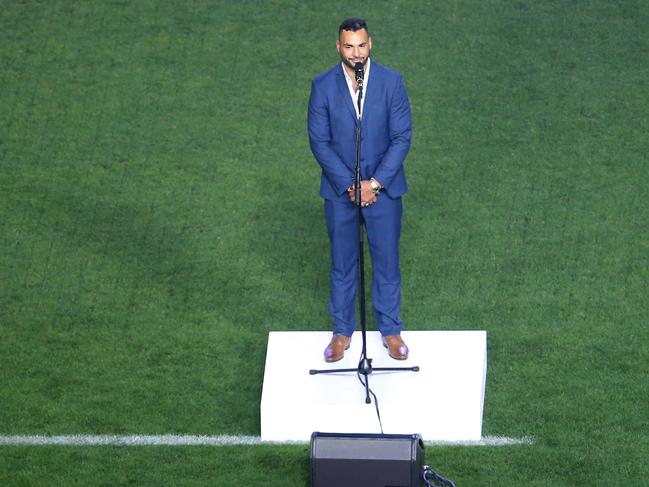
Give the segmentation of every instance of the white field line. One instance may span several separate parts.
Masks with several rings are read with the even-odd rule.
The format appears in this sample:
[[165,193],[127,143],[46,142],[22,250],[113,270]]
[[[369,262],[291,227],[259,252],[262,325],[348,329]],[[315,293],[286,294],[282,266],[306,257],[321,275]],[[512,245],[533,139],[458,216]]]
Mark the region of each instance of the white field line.
[[[303,445],[309,443],[305,441],[270,442],[262,441],[260,437],[254,436],[221,435],[217,436],[177,435],[63,435],[55,436],[33,435],[18,435],[14,436],[0,436],[0,446],[18,446],[22,445],[45,446],[230,446],[280,444],[296,444]],[[530,445],[534,443],[531,437],[515,438],[496,436],[485,436],[481,440],[471,441],[425,441],[425,445],[472,446],[495,446]]]

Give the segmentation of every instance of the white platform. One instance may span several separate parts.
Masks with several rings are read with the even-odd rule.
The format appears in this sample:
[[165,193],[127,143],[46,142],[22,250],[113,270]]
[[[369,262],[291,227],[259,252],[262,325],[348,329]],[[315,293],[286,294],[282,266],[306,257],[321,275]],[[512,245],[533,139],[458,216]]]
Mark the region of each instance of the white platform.
[[[420,433],[425,441],[475,441],[481,438],[487,362],[486,331],[403,331],[402,336],[410,348],[410,358],[405,361],[396,361],[388,357],[378,332],[367,332],[367,356],[373,360],[372,367],[419,366],[420,372],[374,372],[368,376],[370,387],[377,394],[384,434],[405,434]],[[309,375],[309,369],[357,368],[362,346],[361,332],[353,334],[351,346],[341,361],[331,364],[324,363],[323,352],[331,336],[331,332],[269,332],[261,405],[261,441],[309,441],[312,432],[359,433],[381,433],[374,404],[365,404],[365,390],[355,373]]]

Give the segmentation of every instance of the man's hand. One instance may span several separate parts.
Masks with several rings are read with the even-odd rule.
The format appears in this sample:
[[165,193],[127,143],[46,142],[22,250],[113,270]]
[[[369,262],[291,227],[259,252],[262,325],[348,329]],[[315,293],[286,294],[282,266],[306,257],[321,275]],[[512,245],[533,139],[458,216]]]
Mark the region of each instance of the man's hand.
[[[374,204],[377,200],[377,195],[374,191],[369,180],[361,180],[361,206],[364,207]],[[355,185],[352,185],[348,190],[348,195],[351,202],[355,203]]]

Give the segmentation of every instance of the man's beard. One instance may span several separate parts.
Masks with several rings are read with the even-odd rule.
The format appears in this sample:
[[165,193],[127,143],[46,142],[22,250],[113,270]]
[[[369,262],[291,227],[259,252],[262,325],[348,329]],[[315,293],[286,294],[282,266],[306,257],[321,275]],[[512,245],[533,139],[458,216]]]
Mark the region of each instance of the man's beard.
[[[341,59],[343,63],[347,66],[352,69],[355,69],[355,63],[346,58],[341,55]],[[362,64],[364,68],[366,66],[370,56],[369,55],[363,59]]]

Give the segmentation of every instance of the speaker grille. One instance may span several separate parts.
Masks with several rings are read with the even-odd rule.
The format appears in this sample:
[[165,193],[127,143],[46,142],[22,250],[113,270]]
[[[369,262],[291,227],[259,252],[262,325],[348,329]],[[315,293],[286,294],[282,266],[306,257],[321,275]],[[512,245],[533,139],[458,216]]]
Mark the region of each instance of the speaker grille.
[[311,439],[311,487],[421,487],[421,473],[424,463],[424,446],[420,435],[374,435],[321,433],[315,432]]

